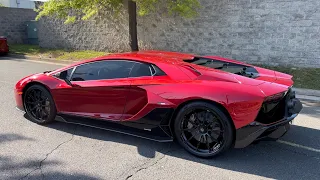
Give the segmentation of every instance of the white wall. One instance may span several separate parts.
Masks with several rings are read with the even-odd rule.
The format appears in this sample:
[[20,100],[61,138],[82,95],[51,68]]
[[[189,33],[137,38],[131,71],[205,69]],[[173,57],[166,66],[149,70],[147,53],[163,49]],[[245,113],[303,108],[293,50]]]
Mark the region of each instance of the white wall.
[[35,8],[35,3],[33,1],[27,0],[0,0],[0,3],[7,7],[20,8],[24,8],[31,9]]

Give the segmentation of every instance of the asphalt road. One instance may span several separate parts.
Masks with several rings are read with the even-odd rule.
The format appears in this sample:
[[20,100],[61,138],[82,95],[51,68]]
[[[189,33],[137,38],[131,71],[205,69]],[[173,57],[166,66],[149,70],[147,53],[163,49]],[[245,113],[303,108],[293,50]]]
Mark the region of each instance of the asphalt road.
[[29,74],[61,67],[57,65],[31,62],[1,57],[0,62],[0,179],[126,179],[246,179],[320,179],[320,102],[303,101],[304,108],[301,114],[296,118],[290,131],[279,142],[262,142],[243,149],[234,149],[223,155],[211,160],[197,158],[187,153],[175,143],[160,143],[111,132],[58,122],[47,126],[40,126],[25,119],[22,112],[16,110],[13,94],[13,88],[16,81]]

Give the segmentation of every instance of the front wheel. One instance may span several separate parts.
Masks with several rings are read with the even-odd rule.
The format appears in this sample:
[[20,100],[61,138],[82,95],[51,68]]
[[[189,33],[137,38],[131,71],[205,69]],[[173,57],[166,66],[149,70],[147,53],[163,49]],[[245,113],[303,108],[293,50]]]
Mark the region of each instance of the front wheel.
[[232,146],[233,142],[233,127],[230,120],[220,108],[216,105],[204,102],[193,102],[186,105],[178,112],[174,124],[174,130],[175,136],[179,144],[185,148],[189,152],[194,155],[205,158],[210,158],[222,153],[227,150]]
[[51,122],[54,121],[56,114],[56,110],[54,102],[52,97],[50,93],[47,89],[40,85],[33,85],[27,89],[24,95],[24,105],[26,112],[30,119],[32,121],[39,124],[46,124]]

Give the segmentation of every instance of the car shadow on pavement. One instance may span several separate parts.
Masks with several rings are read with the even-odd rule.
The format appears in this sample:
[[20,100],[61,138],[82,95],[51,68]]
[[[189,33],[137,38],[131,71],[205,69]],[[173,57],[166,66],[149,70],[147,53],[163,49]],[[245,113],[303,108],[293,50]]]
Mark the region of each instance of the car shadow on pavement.
[[[48,179],[52,178],[53,179],[66,179],[71,180],[86,179],[90,179],[95,180],[101,178],[96,178],[89,175],[78,173],[72,173],[72,174],[55,171],[50,171],[43,174],[40,167],[45,165],[47,168],[51,166],[57,166],[61,164],[60,162],[56,161],[51,161],[49,160],[44,163],[40,165],[42,159],[34,158],[27,159],[21,160],[21,154],[16,155],[16,152],[11,152],[11,156],[5,155],[1,155],[1,152],[0,153],[0,179]],[[0,133],[0,147],[0,151],[3,151],[1,147],[4,148],[9,146],[10,148],[10,143],[17,141],[31,141],[29,142],[35,141],[34,139],[22,136],[23,135],[8,133]],[[40,157],[43,158],[45,157]]]
[[[193,156],[188,153],[175,143],[160,143],[117,133],[83,126],[58,122],[48,125],[48,127],[74,134],[77,136],[81,136],[93,139],[131,145],[137,147],[137,152],[142,156],[149,158],[154,158],[157,152],[170,156],[207,165],[238,172],[251,174],[269,178],[280,179],[320,179],[320,153],[307,150],[296,147],[289,146],[285,144],[273,141],[263,141],[257,144],[254,144],[242,149],[232,149],[224,154],[212,159],[204,159]],[[294,143],[296,142],[315,149],[320,149],[320,131],[315,129],[292,125],[288,134],[283,137],[284,140]],[[68,125],[68,128],[63,127]]]

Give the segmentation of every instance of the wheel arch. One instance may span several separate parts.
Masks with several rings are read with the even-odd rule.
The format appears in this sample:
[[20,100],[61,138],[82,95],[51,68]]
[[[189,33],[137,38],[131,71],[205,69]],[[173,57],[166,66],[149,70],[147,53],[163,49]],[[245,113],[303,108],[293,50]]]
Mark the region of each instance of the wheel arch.
[[[29,82],[23,87],[22,92],[22,100],[24,101],[25,92],[26,92],[28,88],[34,85],[38,85],[43,87],[50,93],[51,97],[52,95],[50,88],[44,84],[40,82],[36,81],[31,81]],[[23,105],[24,107],[24,102]]]
[[195,102],[204,102],[209,103],[215,105],[223,111],[228,118],[232,126],[233,130],[233,141],[235,141],[235,135],[236,129],[233,121],[230,114],[225,107],[221,104],[215,101],[210,100],[206,99],[191,99],[193,100],[189,100],[182,103],[175,109],[172,116],[171,115],[170,124],[170,129],[173,130],[174,121],[178,113],[185,105]]

